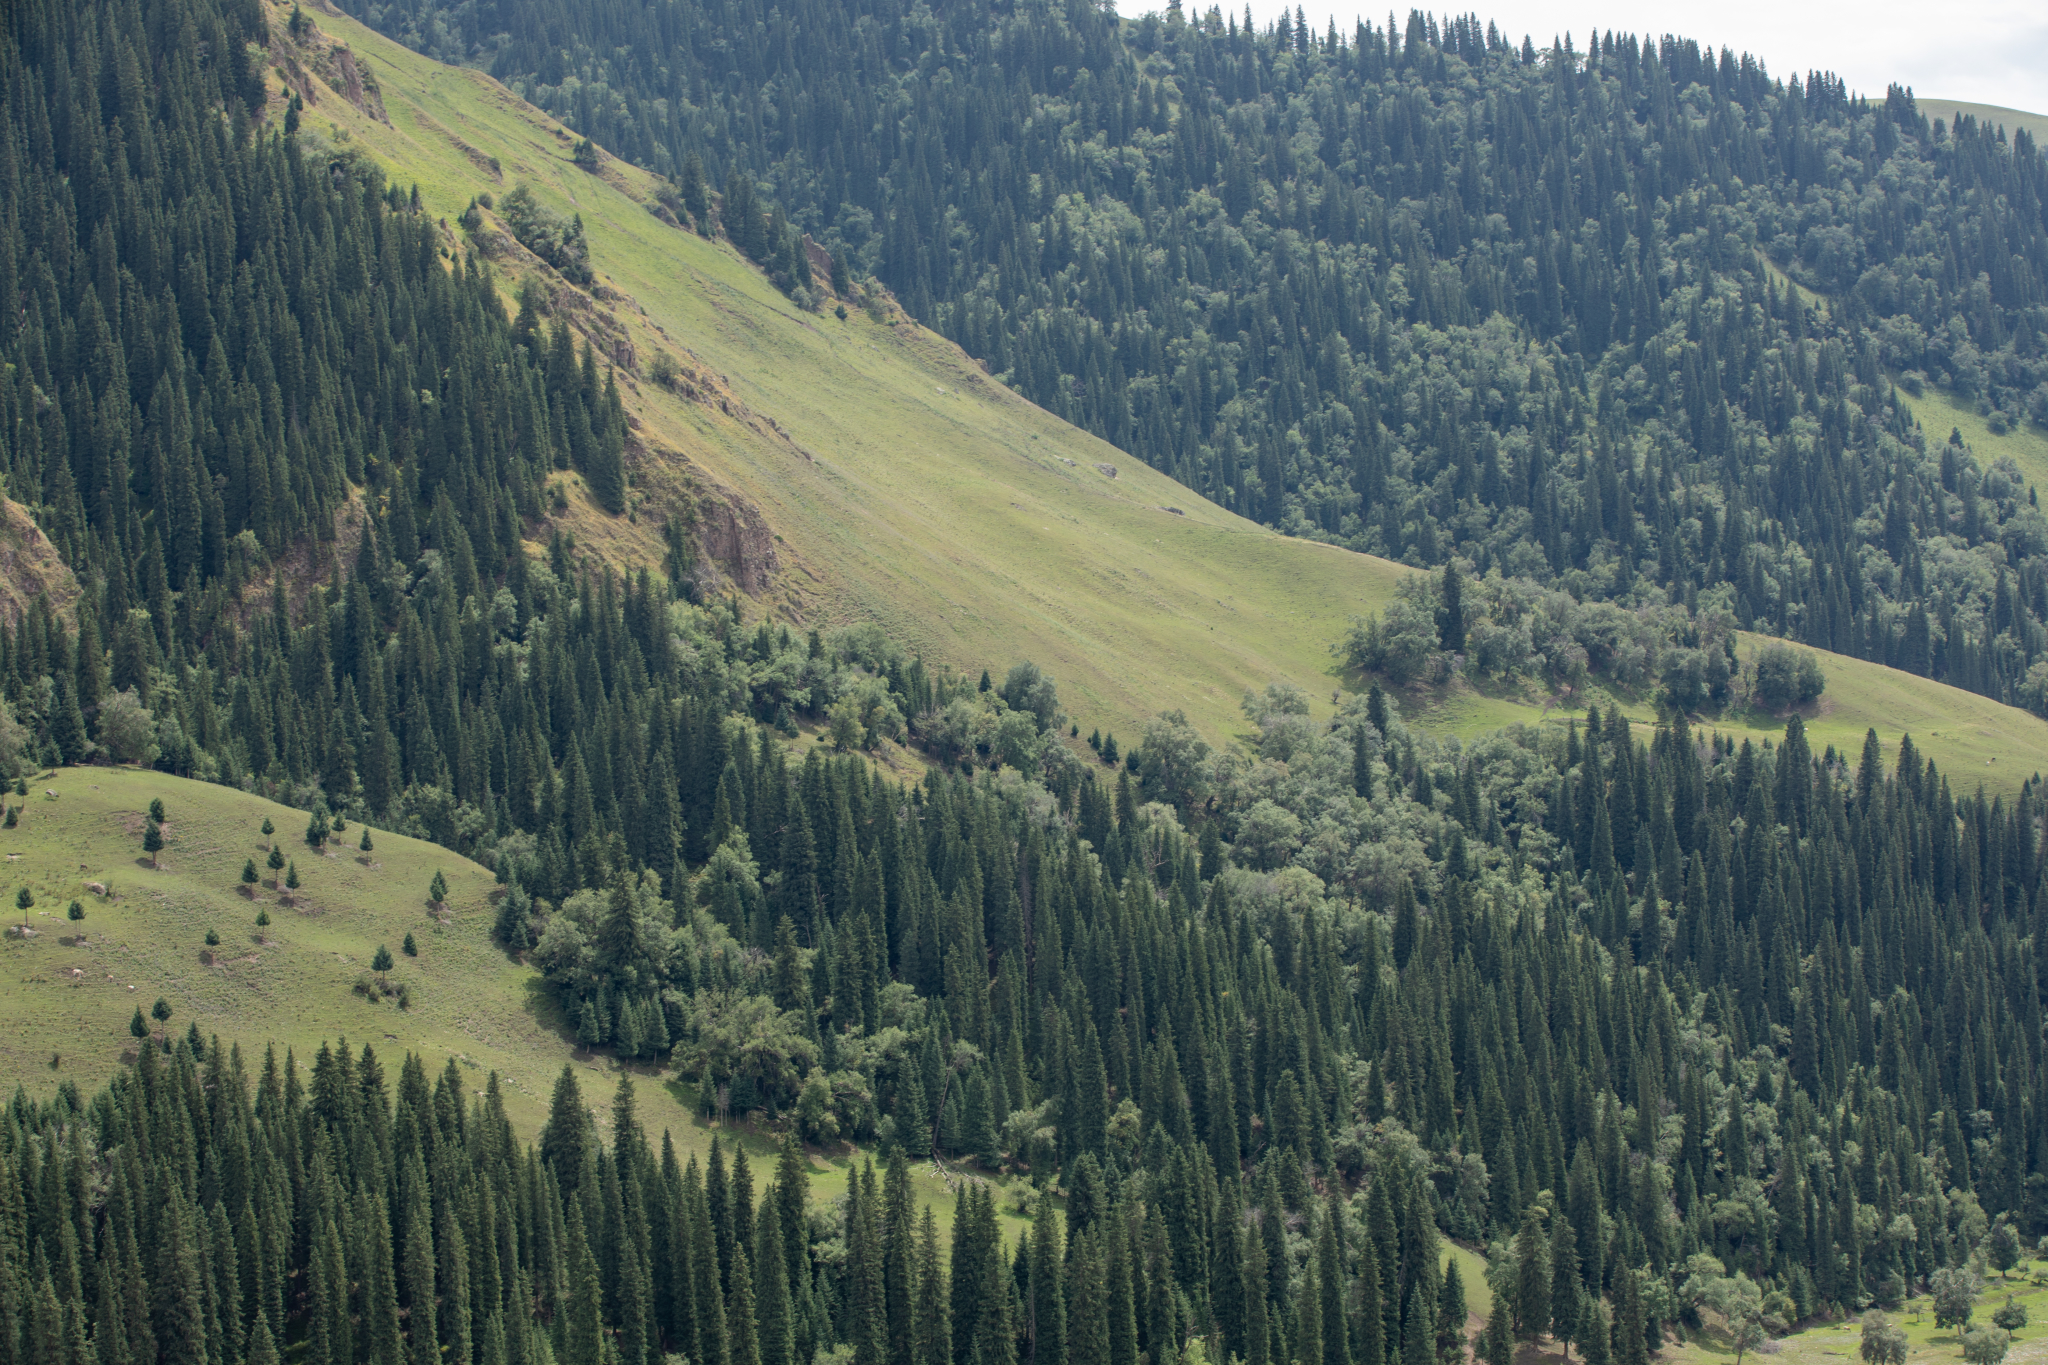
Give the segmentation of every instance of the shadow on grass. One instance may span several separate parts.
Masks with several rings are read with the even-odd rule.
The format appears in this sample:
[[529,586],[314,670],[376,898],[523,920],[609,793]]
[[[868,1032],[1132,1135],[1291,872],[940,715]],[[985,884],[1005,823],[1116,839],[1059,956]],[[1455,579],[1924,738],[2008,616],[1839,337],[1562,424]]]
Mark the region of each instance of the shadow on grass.
[[575,1028],[571,1024],[556,995],[543,978],[536,973],[525,979],[522,985],[525,998],[523,1008],[541,1027],[556,1037],[569,1052],[579,1051]]

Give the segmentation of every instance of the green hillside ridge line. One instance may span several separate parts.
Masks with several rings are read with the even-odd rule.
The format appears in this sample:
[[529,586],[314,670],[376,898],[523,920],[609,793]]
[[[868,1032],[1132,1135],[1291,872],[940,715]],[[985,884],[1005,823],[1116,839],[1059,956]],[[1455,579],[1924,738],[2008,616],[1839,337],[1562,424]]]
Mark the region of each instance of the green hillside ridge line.
[[1939,118],[1953,124],[1959,114],[1974,118],[1979,124],[2004,127],[2008,134],[2023,128],[2038,141],[2048,136],[2048,115],[1991,104],[1931,97],[1916,97],[1916,104],[1930,119]]

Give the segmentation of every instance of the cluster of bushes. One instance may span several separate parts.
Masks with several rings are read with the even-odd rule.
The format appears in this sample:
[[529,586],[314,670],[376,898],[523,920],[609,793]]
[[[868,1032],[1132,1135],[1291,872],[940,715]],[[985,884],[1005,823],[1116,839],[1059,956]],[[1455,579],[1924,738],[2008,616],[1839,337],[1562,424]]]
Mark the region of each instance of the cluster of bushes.
[[[1454,672],[1485,681],[1540,680],[1567,694],[1580,694],[1595,677],[1616,688],[1635,691],[1656,685],[1663,703],[1684,714],[1718,710],[1740,698],[1774,711],[1810,704],[1824,692],[1825,677],[1815,653],[1779,642],[1764,644],[1745,666],[1736,649],[1737,618],[1715,594],[1705,594],[1695,609],[1657,599],[1633,604],[1581,600],[1563,589],[1494,571],[1479,579],[1467,578],[1455,561],[1435,575],[1413,575],[1401,580],[1395,599],[1380,613],[1352,618],[1345,636],[1332,647],[1348,668],[1398,686],[1446,681]],[[2048,700],[2048,667],[2041,668],[2040,696]]]
[[497,212],[519,243],[571,282],[586,287],[593,282],[588,246],[580,214],[565,219],[539,202],[528,186],[522,183],[506,194]]

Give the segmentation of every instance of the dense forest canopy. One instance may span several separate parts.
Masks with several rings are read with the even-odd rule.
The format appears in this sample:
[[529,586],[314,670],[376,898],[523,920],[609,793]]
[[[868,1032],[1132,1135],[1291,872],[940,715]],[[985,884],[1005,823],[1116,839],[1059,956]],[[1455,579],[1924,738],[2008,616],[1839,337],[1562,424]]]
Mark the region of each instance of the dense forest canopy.
[[684,184],[754,190],[1035,401],[1256,521],[1427,566],[1448,559],[1559,584],[1584,600],[1710,599],[1752,626],[2013,700],[2048,645],[2048,538],[2023,478],[1904,422],[1894,385],[1939,384],[2004,430],[2048,421],[2048,168],[2028,134],[1929,117],[1904,89],[1861,100],[1824,72],[1776,80],[1745,55],[1604,32],[1540,51],[1466,15],[1319,33],[1284,15],[1267,31],[1211,9],[1126,19],[1084,2],[796,3],[769,8],[712,0],[345,0],[349,12],[443,60],[478,63],[591,138]]
[[[624,419],[616,382],[530,292],[509,319],[486,272],[372,167],[257,116],[264,11],[236,0],[87,0],[11,6],[0,56],[0,477],[42,517],[81,582],[74,614],[41,603],[0,634],[0,769],[107,759],[238,786],[464,851],[499,874],[495,935],[542,974],[587,1049],[672,1074],[713,1117],[778,1135],[773,1179],[721,1145],[700,1162],[641,1130],[627,1082],[600,1125],[567,1070],[536,1144],[517,1142],[493,1085],[337,1041],[306,1063],[135,1020],[137,1063],[99,1093],[17,1094],[0,1117],[0,1365],[658,1364],[1053,1365],[1458,1365],[1472,1287],[1443,1241],[1484,1248],[1494,1306],[1478,1349],[1492,1365],[1544,1335],[1599,1365],[1635,1365],[1705,1313],[1743,1344],[1811,1318],[1953,1291],[2048,1231],[2043,788],[1964,793],[1911,747],[1814,752],[1798,719],[1762,746],[1606,715],[1459,744],[1411,730],[1377,686],[1322,719],[1285,683],[1245,697],[1247,740],[1219,750],[1173,712],[1083,750],[1053,678],[1027,662],[976,677],[930,668],[875,629],[795,633],[706,593],[681,525],[661,569],[622,576],[522,550],[556,468],[617,490]],[[812,119],[747,71],[600,105],[648,131],[620,148],[758,176],[801,218],[844,175],[825,232],[937,321],[1034,356],[1067,344],[1144,403],[1166,355],[1192,356],[1175,452],[1258,451],[1230,477],[1181,471],[1303,530],[1325,455],[1339,534],[1443,564],[1401,598],[1418,635],[1492,659],[1533,619],[1716,678],[1725,616],[1770,617],[2005,687],[2038,652],[2036,512],[2016,478],[1904,424],[1887,368],[1937,369],[2009,407],[2035,354],[2039,158],[1968,124],[1937,138],[1904,96],[1861,109],[1823,79],[1781,86],[1677,44],[1544,61],[1457,23],[1327,38],[1038,8],[735,22],[719,51],[844,83],[841,162],[791,151]],[[968,1180],[948,1240],[913,1208],[909,1165],[943,1159],[1010,1176],[1033,1217],[1011,1248],[985,1185]],[[563,5],[565,30],[606,51],[685,54],[696,10]],[[990,195],[943,252],[886,198],[857,242],[837,207],[855,187]],[[810,1200],[802,1145],[872,1151],[843,1200]],[[493,10],[380,12],[444,44]],[[904,784],[862,756],[887,741],[917,745],[929,773]],[[893,99],[912,153],[856,164]],[[1786,234],[1783,265],[1836,292],[1816,311],[1761,263]],[[985,224],[1015,292],[968,286]],[[1002,52],[1015,77],[957,82],[948,72]],[[301,544],[325,545],[314,582],[275,569]],[[1089,312],[1141,282],[1156,310]],[[367,508],[346,554],[325,542],[348,507]],[[1243,287],[1177,294],[1228,268]]]

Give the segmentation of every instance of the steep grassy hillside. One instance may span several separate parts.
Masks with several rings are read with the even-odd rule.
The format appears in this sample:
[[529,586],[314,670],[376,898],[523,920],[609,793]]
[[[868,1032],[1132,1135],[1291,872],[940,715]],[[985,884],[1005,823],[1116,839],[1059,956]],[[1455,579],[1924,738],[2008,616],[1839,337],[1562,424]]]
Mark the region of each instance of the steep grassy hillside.
[[[1348,615],[1383,603],[1402,569],[1387,562],[1282,537],[1230,514],[1006,391],[957,350],[881,301],[848,300],[847,319],[799,311],[729,247],[677,229],[650,213],[656,182],[607,156],[599,175],[577,168],[561,128],[480,73],[439,66],[333,14],[319,16],[325,36],[271,69],[316,97],[303,116],[308,148],[362,149],[451,223],[474,195],[526,184],[556,211],[582,215],[598,280],[595,300],[562,288],[560,305],[627,369],[620,375],[647,454],[637,467],[638,522],[602,518],[572,489],[570,520],[580,540],[621,558],[658,558],[660,517],[692,495],[705,516],[732,520],[709,538],[741,546],[743,581],[772,557],[779,570],[761,604],[809,623],[878,622],[936,659],[975,669],[1030,657],[1052,671],[1076,720],[1128,732],[1161,707],[1179,707],[1212,734],[1233,728],[1242,691],[1284,677],[1327,696],[1328,642]],[[675,358],[685,382],[672,394],[646,378],[658,350]],[[319,77],[347,66],[363,80],[360,108]],[[761,514],[763,535],[719,504],[728,491]],[[532,261],[515,248],[501,257],[508,289]],[[348,64],[322,44],[346,42]]]
[[[1828,680],[1825,694],[1805,715],[1809,741],[1817,752],[1829,744],[1853,757],[1860,753],[1867,729],[1876,728],[1888,760],[1894,757],[1899,736],[1910,734],[1921,753],[1936,762],[1958,794],[1973,790],[1980,780],[1988,791],[2010,791],[2038,772],[2048,771],[2048,721],[1982,696],[1878,664],[1817,650]],[[1734,734],[1740,727],[1781,736],[1783,720],[1758,713],[1746,713],[1719,727]],[[1746,661],[1768,638],[1746,634],[1741,637],[1739,651]]]

